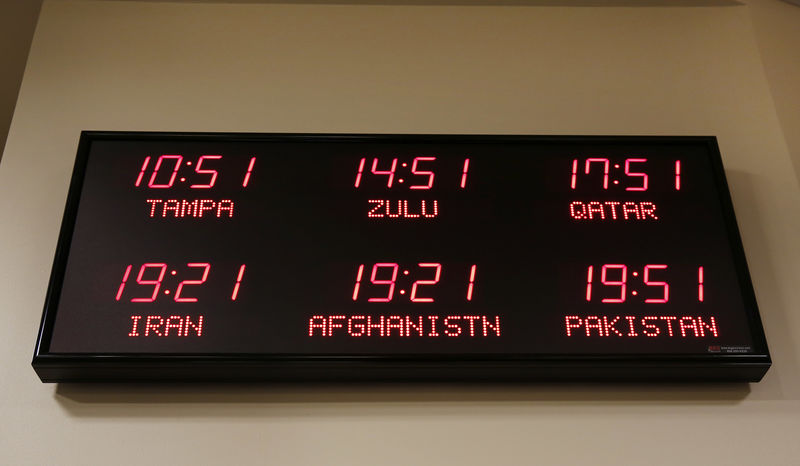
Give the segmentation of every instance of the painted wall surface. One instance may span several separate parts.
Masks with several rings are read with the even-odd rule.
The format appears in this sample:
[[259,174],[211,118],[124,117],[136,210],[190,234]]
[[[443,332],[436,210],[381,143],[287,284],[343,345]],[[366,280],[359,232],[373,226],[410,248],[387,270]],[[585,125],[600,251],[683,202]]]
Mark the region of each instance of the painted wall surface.
[[[544,6],[295,5],[107,2],[45,2],[0,169],[0,355],[0,464],[456,464],[797,464],[800,453],[800,365],[797,345],[800,338],[800,192],[755,35],[750,7],[734,1],[713,1],[673,7],[650,3],[646,7]],[[423,385],[337,386],[225,385],[197,386],[41,384],[29,366],[79,134],[82,129],[190,131],[717,135],[720,143],[756,291],[775,364],[761,383],[750,385],[584,385],[476,386]]]
[[0,159],[5,143],[7,134],[11,121],[26,61],[41,3],[41,0],[0,0],[0,64],[2,71],[0,75]]

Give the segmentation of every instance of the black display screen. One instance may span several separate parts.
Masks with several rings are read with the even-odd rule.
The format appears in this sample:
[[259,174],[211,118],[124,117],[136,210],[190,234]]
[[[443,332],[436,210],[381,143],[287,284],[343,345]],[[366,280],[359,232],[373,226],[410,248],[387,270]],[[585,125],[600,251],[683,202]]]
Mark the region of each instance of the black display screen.
[[649,356],[768,355],[714,138],[303,135],[83,133],[38,350],[41,355],[160,355],[365,356],[456,357]]

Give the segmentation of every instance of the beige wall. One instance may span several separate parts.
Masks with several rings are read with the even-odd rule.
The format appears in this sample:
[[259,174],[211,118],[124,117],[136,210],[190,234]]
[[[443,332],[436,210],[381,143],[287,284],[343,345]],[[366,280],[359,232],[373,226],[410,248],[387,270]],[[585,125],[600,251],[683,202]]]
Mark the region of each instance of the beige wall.
[[748,0],[750,6],[755,35],[779,120],[794,164],[795,171],[800,180],[800,83],[800,20],[800,3],[796,6],[782,2],[770,0]]
[[42,0],[0,0],[0,159],[2,154],[23,74],[25,64]]
[[[797,343],[800,334],[800,248],[798,241],[800,192],[790,158],[792,111],[772,100],[777,87],[790,97],[780,73],[781,54],[791,51],[761,41],[758,6],[717,0],[680,6],[616,7],[184,4],[48,2],[42,12],[0,172],[0,297],[0,352],[5,355],[0,370],[0,458],[11,464],[251,463],[256,464],[497,464],[796,464],[800,453],[800,372]],[[93,386],[40,384],[29,365],[78,136],[80,129],[141,130],[589,134],[714,134],[719,138],[751,270],[775,364],[762,383],[752,385],[634,386],[629,385],[492,387],[474,386],[285,387],[281,386]]]

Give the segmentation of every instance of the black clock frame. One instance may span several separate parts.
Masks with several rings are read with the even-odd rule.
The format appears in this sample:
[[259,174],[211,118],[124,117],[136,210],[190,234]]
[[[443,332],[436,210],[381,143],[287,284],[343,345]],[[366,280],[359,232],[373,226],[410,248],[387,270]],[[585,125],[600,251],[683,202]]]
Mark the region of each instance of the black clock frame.
[[[42,382],[175,381],[463,381],[685,381],[711,381],[752,382],[760,380],[772,365],[715,136],[595,136],[439,135],[201,133],[82,131],[81,135],[32,364]],[[49,349],[91,143],[100,140],[121,138],[155,141],[159,140],[226,141],[334,141],[351,140],[381,142],[552,142],[565,141],[586,143],[617,141],[667,144],[691,142],[705,144],[710,155],[712,168],[753,341],[753,354],[665,355],[537,355],[515,354],[480,355],[461,354],[369,355],[168,354],[52,354]]]

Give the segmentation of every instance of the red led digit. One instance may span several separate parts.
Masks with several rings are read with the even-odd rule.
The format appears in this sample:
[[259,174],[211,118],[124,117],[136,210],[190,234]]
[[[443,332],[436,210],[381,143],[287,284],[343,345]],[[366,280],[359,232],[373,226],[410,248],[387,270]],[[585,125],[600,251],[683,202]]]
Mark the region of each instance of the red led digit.
[[604,173],[603,188],[606,189],[608,188],[609,172],[610,161],[606,158],[587,158],[585,164],[585,174],[589,175],[591,163],[599,162],[604,164]]
[[397,158],[392,159],[391,170],[378,170],[377,166],[378,162],[378,158],[374,158],[371,173],[378,175],[388,175],[387,186],[389,188],[391,188],[393,182],[397,164]]
[[630,172],[630,163],[643,163],[647,161],[647,159],[641,158],[631,158],[625,160],[625,174],[630,177],[641,177],[641,186],[637,187],[626,187],[626,191],[646,191],[648,187],[648,176],[644,173]]
[[210,263],[188,263],[187,266],[193,268],[204,268],[202,276],[199,280],[185,280],[181,282],[176,290],[174,298],[175,302],[197,302],[198,298],[188,297],[180,297],[182,290],[185,285],[199,285],[205,282],[208,276],[210,268]]
[[360,264],[358,270],[353,292],[352,296],[352,300],[355,301],[357,300],[361,282],[363,274],[364,266],[363,264]]
[[[383,298],[369,298],[368,302],[388,302],[392,300],[394,292],[396,279],[397,277],[399,266],[397,263],[375,263],[372,269],[371,278],[371,282],[376,285],[389,285],[387,297]],[[375,278],[377,277],[378,269],[388,267],[392,268],[392,276],[391,280],[384,280]]]
[[[137,278],[137,283],[141,285],[153,285],[154,287],[152,294],[149,298],[132,298],[130,302],[151,302],[155,301],[167,268],[166,263],[145,263],[140,268]],[[143,276],[148,268],[159,268],[159,275],[157,280],[143,280]]]
[[667,282],[651,281],[649,275],[651,269],[660,270],[667,269],[667,265],[646,265],[644,268],[644,283],[648,286],[663,286],[663,296],[660,298],[653,298],[645,299],[645,303],[664,303],[668,302],[669,296],[669,287]]
[[591,301],[592,288],[593,274],[593,266],[589,266],[588,269],[587,276],[586,297],[586,301]]
[[[163,155],[158,158],[147,187],[154,188],[171,188],[175,180],[183,158],[181,155]],[[160,168],[164,160],[175,160],[174,166],[169,181],[165,184],[158,184],[155,182]]]
[[418,162],[433,161],[437,159],[434,157],[416,157],[413,159],[411,172],[415,175],[428,175],[427,185],[419,185],[409,186],[409,189],[431,189],[434,179],[434,173],[431,171],[418,170],[417,167]]
[[243,182],[242,186],[247,188],[256,159],[256,157],[252,157],[249,163]]
[[245,266],[244,264],[240,266],[239,270],[231,297],[231,300],[234,301],[237,299],[240,287],[244,272],[245,272]]
[[472,265],[470,272],[468,288],[467,293],[467,301],[471,301],[472,299],[477,265]]
[[703,268],[702,266],[698,268],[698,300],[701,302],[705,301],[704,300],[704,266]]
[[215,183],[218,173],[216,170],[206,169],[201,169],[201,166],[204,160],[215,160],[223,158],[221,155],[202,155],[198,160],[197,164],[195,168],[195,172],[199,174],[207,174],[212,175],[207,184],[196,184],[190,185],[190,188],[205,189],[213,187]]
[[680,191],[681,187],[681,182],[680,178],[681,174],[681,163],[679,160],[675,162],[675,189]]
[[575,189],[576,188],[576,184],[578,167],[578,161],[577,159],[573,159],[572,164],[571,184],[571,189]]
[[138,176],[135,183],[135,186],[140,186],[142,180],[147,167],[150,161],[150,156],[147,156],[144,161],[141,168]]
[[355,181],[355,186],[357,189],[360,185],[361,180],[365,164],[365,158],[361,158],[360,161]]
[[441,263],[419,263],[418,266],[422,268],[435,268],[435,275],[433,280],[418,280],[413,283],[410,298],[411,302],[434,302],[434,298],[420,298],[416,297],[417,291],[418,286],[425,285],[432,285],[437,284],[439,280],[441,275]]
[[[627,267],[622,264],[606,264],[602,266],[601,273],[601,282],[607,286],[620,286],[620,298],[606,298],[602,299],[602,302],[607,303],[620,303],[625,302],[626,296],[626,289]],[[607,269],[617,269],[621,270],[621,279],[617,281],[607,280]]]
[[460,186],[461,188],[465,188],[468,174],[469,166],[470,159],[466,158],[464,162]]
[[123,293],[124,288],[129,277],[132,267],[132,265],[128,265],[124,273],[123,279],[122,280],[119,286],[118,290],[116,294],[116,301],[120,301],[120,299]]

